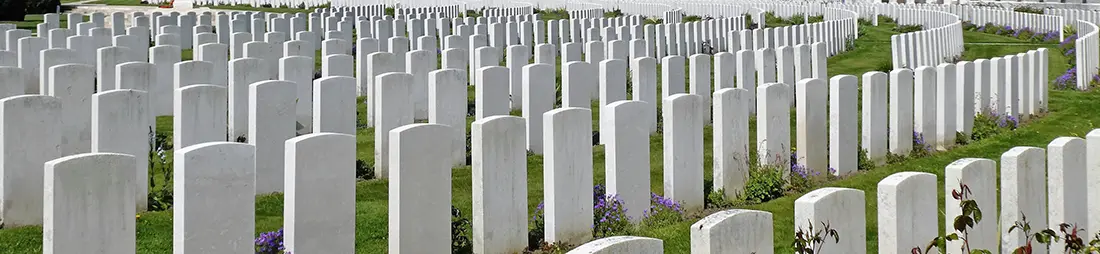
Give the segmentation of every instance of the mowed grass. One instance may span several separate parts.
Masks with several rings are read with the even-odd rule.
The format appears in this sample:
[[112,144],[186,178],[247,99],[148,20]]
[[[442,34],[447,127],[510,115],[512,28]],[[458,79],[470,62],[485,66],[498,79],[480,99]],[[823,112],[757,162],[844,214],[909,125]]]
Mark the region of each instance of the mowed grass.
[[[15,24],[17,29],[22,29],[29,30],[33,33],[37,33],[37,24],[45,22],[43,14],[29,14],[25,16],[24,21],[0,21],[0,24]],[[59,15],[59,20],[62,28],[67,26],[68,16],[66,15]],[[91,17],[85,16],[83,21],[89,21]]]
[[[1028,145],[1043,146],[1055,137],[1066,135],[1082,135],[1091,129],[1100,116],[1089,114],[1100,94],[1062,91],[1051,91],[1052,108],[1049,115],[1016,131],[928,157],[885,166],[859,173],[824,185],[860,189],[866,191],[869,249],[875,249],[875,187],[878,181],[892,173],[903,171],[921,171],[935,173],[942,176],[942,168],[955,159],[966,157],[996,158],[1003,152],[1016,145]],[[388,216],[387,215],[388,193],[386,180],[358,181],[356,191],[356,253],[386,253]],[[857,42],[854,50],[829,58],[829,76],[843,74],[860,75],[864,72],[875,70],[880,62],[889,63],[889,27],[864,27],[867,33]],[[172,211],[142,213],[138,223],[138,253],[168,253],[172,247]],[[776,253],[791,253],[789,246],[793,236],[793,201],[800,195],[790,195],[764,204],[735,207],[768,211],[774,213]],[[705,213],[696,215],[680,223],[639,228],[634,235],[656,237],[665,240],[666,253],[687,253],[690,247],[689,226]],[[42,229],[37,226],[0,229],[0,253],[41,253]],[[282,195],[265,195],[256,198],[256,233],[277,230],[282,226]],[[452,173],[452,203],[468,217],[471,213],[471,172],[468,166],[454,169]],[[543,199],[542,156],[528,156],[528,211],[532,212]],[[660,133],[650,137],[651,191],[662,194],[663,149],[662,137]],[[1019,43],[1023,45],[996,46],[976,45],[968,48],[967,56],[986,58],[1021,52],[1038,46]],[[374,128],[357,130],[357,157],[372,164],[374,156]],[[711,129],[707,126],[704,130],[704,177],[709,189],[711,174]],[[603,146],[595,146],[593,150],[595,184],[604,183],[604,159]],[[1067,68],[1064,58],[1059,54],[1052,52],[1050,62],[1051,80]],[[157,132],[171,136],[171,117],[162,117],[158,119]],[[598,110],[593,110],[593,130],[597,129]],[[365,114],[365,107],[359,102],[360,115]],[[876,61],[868,65],[863,61]],[[471,103],[473,91],[469,90]]]

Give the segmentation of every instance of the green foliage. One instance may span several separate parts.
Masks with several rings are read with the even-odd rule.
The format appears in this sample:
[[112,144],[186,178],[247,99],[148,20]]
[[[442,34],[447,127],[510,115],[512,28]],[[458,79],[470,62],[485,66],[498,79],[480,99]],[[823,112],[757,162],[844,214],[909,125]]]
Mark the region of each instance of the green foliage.
[[860,171],[864,171],[873,169],[876,167],[875,162],[871,160],[868,156],[868,151],[865,149],[859,149],[858,154],[858,164],[857,169]]
[[946,242],[955,241],[962,241],[960,249],[961,253],[974,253],[993,254],[987,250],[976,249],[972,250],[969,244],[969,233],[974,227],[978,223],[983,219],[983,215],[976,201],[971,198],[972,192],[968,186],[960,182],[959,188],[951,191],[952,198],[958,201],[961,213],[953,219],[952,227],[953,231],[959,233],[952,233],[948,235],[936,237],[923,250],[919,246],[912,249],[912,253],[917,254],[922,254],[931,253],[932,248],[938,248],[941,253],[945,253]]
[[971,141],[970,140],[968,136],[961,132],[956,132],[956,136],[955,139],[956,145],[965,145],[969,143]]
[[565,19],[569,19],[569,14],[567,10],[563,8],[558,8],[556,9],[536,9],[535,12],[540,15],[540,19],[544,20]]
[[1025,244],[1016,248],[1011,252],[1014,254],[1031,254],[1033,250],[1032,240],[1036,241],[1040,244],[1042,244],[1046,247],[1043,249],[1049,249],[1049,245],[1053,242],[1059,240],[1059,237],[1055,231],[1051,229],[1046,229],[1033,233],[1030,225],[1025,215],[1021,214],[1021,221],[1017,221],[1009,228],[1008,232],[1011,233],[1016,230],[1022,231],[1025,237]]
[[824,16],[822,15],[818,15],[814,16],[809,16],[808,21],[808,23],[815,23],[824,22]]
[[605,18],[609,18],[620,17],[624,15],[623,12],[619,9],[615,9],[613,10],[604,12],[604,16]]
[[38,14],[53,13],[57,11],[57,7],[62,4],[60,0],[26,0],[26,14]]
[[973,122],[972,132],[969,140],[976,142],[1002,133],[1011,129],[1006,126],[1002,127],[999,123],[1000,120],[998,116],[993,114],[988,114],[983,112],[976,115]]
[[880,25],[887,24],[896,24],[896,20],[890,17],[883,15],[879,15],[878,18]]
[[717,189],[707,194],[705,198],[705,203],[707,208],[715,208],[719,209],[732,207],[735,205],[734,200],[730,200],[726,198],[725,191],[722,189]]
[[0,21],[24,21],[26,15],[27,0],[0,0]]
[[[483,15],[481,10],[467,10],[466,12],[466,16],[469,17],[480,17]],[[389,15],[388,13],[387,15]]]
[[1019,12],[1029,13],[1038,14],[1044,14],[1044,10],[1040,8],[1027,6],[1018,6],[1014,8],[1014,11]]
[[[169,160],[167,154],[171,153],[172,147],[171,141],[166,135],[158,134],[151,128],[149,130],[149,140],[148,185],[149,191],[147,195],[148,211],[162,211],[171,209],[173,203],[172,180],[172,164]],[[160,184],[157,184],[158,175],[162,180]]]
[[375,174],[375,170],[372,164],[366,162],[361,159],[356,159],[356,178],[362,180],[368,180],[373,179],[377,176]]
[[813,222],[808,222],[808,229],[798,228],[795,234],[795,238],[792,245],[796,253],[810,254],[817,253],[821,253],[821,250],[825,243],[829,238],[833,238],[834,243],[839,243],[839,232],[832,228],[828,222],[821,222],[822,227],[816,231],[814,229]]
[[682,18],[682,22],[692,22],[699,21],[703,20],[703,18],[699,16],[693,15],[687,15]]
[[644,24],[661,24],[663,23],[663,19],[657,18],[648,18],[644,20]]
[[642,225],[651,226],[670,225],[684,220],[684,211],[680,203],[668,198],[652,193],[651,196],[651,207],[643,212],[644,219],[642,221]]
[[451,223],[452,253],[456,254],[461,253],[465,254],[468,253],[473,253],[472,248],[473,244],[469,237],[470,233],[470,224],[469,219],[461,214],[461,211],[452,205],[451,210],[452,218]]
[[907,33],[919,31],[923,30],[923,26],[921,25],[901,25],[894,28],[893,31],[899,33]]
[[762,166],[760,167],[750,167],[749,174],[749,178],[745,186],[744,199],[749,202],[756,203],[763,203],[783,196],[784,192],[784,186],[788,183],[783,177],[783,172],[778,168],[774,166]]

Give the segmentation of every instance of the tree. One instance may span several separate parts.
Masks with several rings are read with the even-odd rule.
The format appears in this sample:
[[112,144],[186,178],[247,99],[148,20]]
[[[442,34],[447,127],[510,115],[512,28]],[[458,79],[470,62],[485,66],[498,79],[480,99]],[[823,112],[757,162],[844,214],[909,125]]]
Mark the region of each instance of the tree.
[[26,13],[27,0],[0,0],[0,21],[23,21],[25,17]]

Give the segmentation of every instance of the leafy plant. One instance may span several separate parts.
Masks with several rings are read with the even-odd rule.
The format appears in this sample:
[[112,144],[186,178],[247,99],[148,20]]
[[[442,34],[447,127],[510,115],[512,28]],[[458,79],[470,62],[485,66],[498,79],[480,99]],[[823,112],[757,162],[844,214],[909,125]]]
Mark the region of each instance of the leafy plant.
[[926,143],[923,137],[923,134],[913,131],[913,142],[912,149],[908,157],[915,158],[920,158],[925,157],[931,155],[932,151],[932,147],[930,144]]
[[452,205],[451,210],[452,218],[451,227],[452,249],[452,253],[472,253],[472,242],[469,237],[470,225],[469,219],[462,216],[461,211]]
[[901,33],[907,33],[919,31],[923,30],[923,26],[921,25],[900,25],[893,28],[894,32]]
[[955,141],[956,145],[965,145],[969,143],[970,141],[970,137],[961,132],[956,132],[956,134]]
[[607,195],[604,186],[598,184],[594,186],[593,197],[593,235],[598,238],[630,233],[632,226],[626,213],[626,209],[621,199],[616,195]]
[[290,252],[285,252],[283,228],[276,231],[262,233],[259,237],[254,240],[256,254],[290,254]]
[[664,197],[655,193],[651,193],[651,207],[647,210],[643,212],[643,224],[652,226],[653,225],[664,225],[681,221],[684,219],[684,211],[679,203],[674,200]]
[[544,203],[540,203],[536,208],[535,212],[530,221],[528,236],[528,251],[532,251],[537,250],[541,248],[545,245],[544,239],[545,235],[545,230],[544,207]]
[[1010,233],[1018,229],[1023,232],[1025,239],[1025,245],[1017,248],[1012,251],[1013,254],[1031,254],[1033,251],[1033,247],[1032,242],[1033,240],[1048,247],[1054,241],[1058,241],[1059,238],[1057,234],[1054,230],[1048,229],[1042,230],[1031,234],[1031,228],[1025,215],[1021,214],[1021,221],[1014,222],[1014,225],[1009,228],[1008,232]]
[[783,177],[783,172],[776,167],[768,165],[769,166],[750,167],[749,174],[749,178],[745,186],[744,197],[746,201],[754,203],[760,203],[769,201],[783,196],[784,192],[784,187],[788,182]]
[[864,171],[873,169],[876,167],[875,162],[871,160],[868,156],[868,151],[865,149],[858,149],[858,160],[857,169],[860,171]]
[[940,236],[933,239],[923,250],[919,247],[915,247],[911,250],[913,254],[920,254],[929,253],[935,247],[946,247],[946,242],[953,241],[963,241],[960,250],[962,253],[983,254],[993,254],[989,250],[977,249],[972,250],[969,244],[969,233],[983,218],[982,213],[976,201],[971,198],[972,192],[968,186],[960,181],[958,189],[954,189],[951,193],[953,199],[959,201],[959,206],[962,213],[954,218],[952,225],[955,232],[945,236]]
[[723,189],[717,189],[707,194],[705,198],[705,203],[707,208],[726,208],[734,206],[733,200],[727,199],[725,193]]
[[[149,211],[162,211],[171,209],[173,203],[172,180],[172,166],[167,157],[172,148],[169,138],[165,135],[157,134],[150,126],[149,131],[149,138],[148,183],[149,192],[147,195],[147,203]],[[163,180],[158,186],[156,179],[158,175],[157,165],[161,166],[159,174]]]
[[375,170],[372,164],[366,162],[360,159],[356,159],[356,178],[363,180],[368,180],[373,179],[377,176],[375,174]]
[[795,253],[808,254],[821,253],[821,249],[828,238],[833,238],[834,243],[839,243],[839,233],[834,228],[833,230],[828,222],[822,222],[822,227],[817,231],[815,231],[812,221],[808,225],[808,229],[805,230],[801,227],[798,228],[795,234],[795,239],[792,244],[795,250]]

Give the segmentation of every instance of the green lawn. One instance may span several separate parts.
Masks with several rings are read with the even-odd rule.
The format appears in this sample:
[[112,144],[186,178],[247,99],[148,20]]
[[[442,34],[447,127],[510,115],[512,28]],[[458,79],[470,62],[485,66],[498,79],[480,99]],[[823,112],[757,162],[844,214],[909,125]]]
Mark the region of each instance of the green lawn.
[[[1082,135],[1093,128],[1093,121],[1100,121],[1100,115],[1089,114],[1100,94],[1065,91],[1051,91],[1051,114],[1015,131],[924,158],[910,160],[865,171],[825,184],[830,186],[856,188],[866,192],[869,249],[875,248],[876,241],[875,190],[877,182],[892,173],[903,171],[919,171],[935,173],[941,176],[943,167],[954,160],[965,157],[997,158],[999,154],[1016,145],[1043,146],[1055,137],[1066,135]],[[382,179],[357,182],[356,231],[357,253],[386,253],[387,240],[387,211],[388,195],[387,182]],[[887,27],[863,27],[866,33],[856,44],[855,49],[828,59],[829,75],[849,74],[858,75],[868,71],[878,70],[883,63],[889,64],[889,35],[894,33]],[[170,211],[143,213],[138,221],[138,253],[168,253],[172,247],[172,224]],[[793,234],[793,201],[801,194],[795,194],[761,204],[735,207],[768,211],[774,213],[776,253],[792,253],[789,247]],[[689,226],[705,214],[695,214],[682,222],[652,226],[644,226],[636,230],[634,235],[663,238],[667,253],[687,253],[690,246]],[[0,253],[41,253],[42,235],[41,226],[0,229]],[[1021,52],[1040,46],[1009,38],[994,38],[966,31],[967,36],[975,38],[975,42],[1012,42],[1020,45],[968,46],[966,56],[986,58]],[[256,198],[256,233],[280,229],[282,223],[282,195],[267,195]],[[452,203],[468,216],[471,212],[471,172],[469,167],[459,167],[452,172]],[[528,209],[533,212],[542,199],[542,156],[533,155],[528,157]],[[651,148],[651,190],[657,194],[662,194],[662,137],[659,133],[650,137]],[[373,163],[373,129],[368,128],[357,131],[357,158]],[[711,141],[710,126],[704,129],[704,177],[709,189],[711,174]],[[593,148],[595,183],[604,183],[604,157],[602,145]],[[1068,68],[1061,54],[1050,54],[1051,80]],[[171,135],[171,118],[162,117],[158,119],[157,133]],[[360,102],[359,109],[361,116],[365,109]],[[796,141],[792,127],[792,145]],[[598,111],[594,110],[593,116],[598,118]],[[599,121],[593,120],[594,130]]]
[[[33,33],[37,33],[37,24],[45,22],[44,19],[44,15],[40,14],[30,14],[25,16],[25,21],[0,21],[0,24],[15,24],[17,29],[22,29],[29,30]],[[59,15],[60,25],[62,27],[67,27],[67,15]],[[89,21],[91,17],[85,16],[83,21]]]

